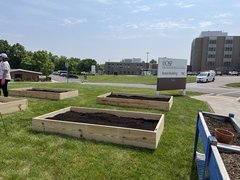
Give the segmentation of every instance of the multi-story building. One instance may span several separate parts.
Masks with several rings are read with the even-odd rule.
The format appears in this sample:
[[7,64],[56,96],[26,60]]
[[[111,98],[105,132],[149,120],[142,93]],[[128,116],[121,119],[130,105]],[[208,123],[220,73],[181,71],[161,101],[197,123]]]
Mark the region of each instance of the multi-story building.
[[157,73],[157,64],[153,64],[142,62],[138,63],[124,62],[105,62],[105,74],[122,75],[140,75],[151,74],[156,75]]
[[193,71],[215,70],[225,72],[235,70],[240,71],[240,36],[228,36],[226,32],[216,31],[205,31],[207,32],[202,32],[199,37],[193,40],[192,44],[191,53],[191,57],[190,66],[192,67],[192,71]]
[[122,60],[122,62],[131,63],[141,63],[141,58],[126,58]]

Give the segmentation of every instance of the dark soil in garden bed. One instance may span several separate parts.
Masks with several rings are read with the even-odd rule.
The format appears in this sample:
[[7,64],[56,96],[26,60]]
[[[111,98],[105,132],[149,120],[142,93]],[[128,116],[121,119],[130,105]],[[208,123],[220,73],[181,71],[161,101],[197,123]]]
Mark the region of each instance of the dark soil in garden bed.
[[240,133],[236,133],[238,132],[236,131],[231,123],[227,121],[222,121],[212,118],[205,116],[204,117],[204,118],[207,124],[209,130],[211,134],[212,135],[214,136],[215,134],[215,130],[213,129],[218,128],[222,128],[232,132],[233,134],[234,132],[234,138],[232,144],[233,145],[235,145],[240,146]]
[[112,94],[106,97],[114,98],[118,98],[131,99],[145,100],[156,101],[163,101],[167,102],[171,99],[170,98],[154,97],[149,97],[142,95],[144,96],[136,95],[126,95],[116,94]]
[[148,130],[154,131],[157,125],[158,121],[149,119],[150,120],[146,120],[142,118],[140,118],[120,117],[112,114],[104,113],[85,113],[70,111],[63,113],[47,119],[57,120],[68,121],[74,122],[85,123],[103,125],[113,126],[130,128]]
[[240,180],[240,154],[234,153],[220,153],[220,154],[222,158],[228,173],[230,177],[230,179],[235,180]]
[[26,91],[36,91],[41,92],[39,91],[44,92],[49,92],[58,93],[69,92],[66,90],[57,90],[43,89],[36,89],[32,88],[34,89],[29,89]]

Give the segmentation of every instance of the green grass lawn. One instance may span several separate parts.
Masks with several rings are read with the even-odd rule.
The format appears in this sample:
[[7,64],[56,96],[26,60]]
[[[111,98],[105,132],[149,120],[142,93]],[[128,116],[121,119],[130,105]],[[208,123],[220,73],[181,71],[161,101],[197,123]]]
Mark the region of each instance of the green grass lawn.
[[[121,83],[138,84],[144,84],[155,85],[157,82],[157,77],[155,76],[137,76],[119,75],[97,75],[95,76],[87,76],[87,81],[90,82],[100,82],[117,83]],[[196,81],[196,77],[194,76],[188,76],[187,79],[187,83],[194,82]]]
[[239,88],[240,86],[240,82],[238,83],[232,83],[226,84],[226,86],[231,87]]
[[[1,121],[0,124],[0,179],[196,179],[196,173],[191,171],[197,109],[209,110],[206,104],[200,101],[186,97],[178,96],[174,97],[174,103],[170,112],[143,109],[119,107],[104,105],[98,105],[95,101],[98,95],[112,91],[119,92],[150,94],[155,94],[154,90],[147,89],[92,86],[70,83],[66,84],[54,83],[48,83],[44,84],[36,83],[10,83],[9,88],[20,87],[44,87],[79,89],[79,96],[60,101],[56,101],[32,98],[28,98],[29,106],[27,110],[6,115],[3,115],[4,120],[8,133],[6,137]],[[115,109],[146,112],[161,113],[165,113],[165,125],[163,133],[157,149],[155,151],[128,146],[112,144],[74,138],[62,135],[46,133],[33,132],[31,129],[31,123],[32,117],[38,116],[68,106],[76,106]],[[193,95],[189,92],[188,95]]]

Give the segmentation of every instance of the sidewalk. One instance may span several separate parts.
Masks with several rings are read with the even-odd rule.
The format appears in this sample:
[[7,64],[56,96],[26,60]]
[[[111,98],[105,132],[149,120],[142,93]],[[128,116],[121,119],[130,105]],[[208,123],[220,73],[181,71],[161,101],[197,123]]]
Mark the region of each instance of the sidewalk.
[[193,98],[207,102],[211,107],[215,113],[223,115],[228,116],[229,113],[234,113],[236,121],[240,124],[240,98],[231,97],[227,96],[217,96],[209,94],[205,94],[207,95],[195,96],[191,97]]

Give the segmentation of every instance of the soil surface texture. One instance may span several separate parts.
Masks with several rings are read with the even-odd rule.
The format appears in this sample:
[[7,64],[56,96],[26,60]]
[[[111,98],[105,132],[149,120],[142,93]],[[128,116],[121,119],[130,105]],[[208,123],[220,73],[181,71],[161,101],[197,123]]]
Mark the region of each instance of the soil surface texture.
[[228,173],[230,177],[230,179],[235,180],[240,180],[240,154],[234,153],[220,153],[220,154],[222,158]]
[[36,89],[32,88],[34,89],[29,89],[26,91],[36,91],[40,92],[38,91],[45,92],[49,92],[58,93],[69,92],[65,90],[56,90],[42,89]]
[[58,120],[67,121],[85,123],[103,125],[113,126],[130,128],[148,130],[154,131],[158,122],[160,121],[155,120],[150,120],[152,119],[147,120],[140,118],[120,117],[112,114],[104,113],[83,113],[79,112],[70,111],[63,113],[47,119]]
[[209,130],[211,134],[211,135],[215,136],[215,130],[213,129],[218,128],[222,128],[232,132],[234,134],[234,138],[232,143],[230,144],[240,146],[240,133],[237,133],[237,132],[234,128],[231,123],[227,121],[223,121],[217,120],[216,119],[205,116],[204,117],[204,118],[207,124]]
[[[220,154],[224,163],[225,166],[230,177],[230,179],[235,180],[240,180],[240,154],[238,153],[228,153],[220,152]],[[214,129],[217,128],[223,128],[234,133],[234,139],[232,143],[234,145],[240,146],[240,135],[234,128],[230,122],[226,121],[222,121],[215,119],[211,117],[204,116],[204,118],[206,122],[211,135],[213,135],[215,134]]]
[[156,101],[163,101],[167,102],[171,99],[170,98],[154,97],[147,97],[143,95],[144,96],[132,95],[126,95],[116,94],[112,94],[106,97],[114,98],[118,98],[131,99],[147,100]]

